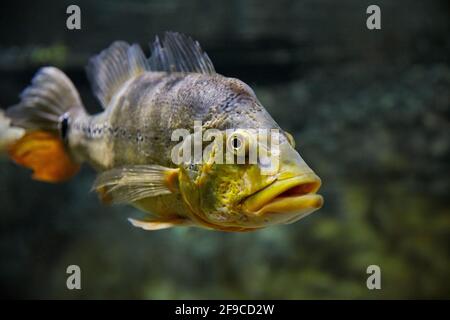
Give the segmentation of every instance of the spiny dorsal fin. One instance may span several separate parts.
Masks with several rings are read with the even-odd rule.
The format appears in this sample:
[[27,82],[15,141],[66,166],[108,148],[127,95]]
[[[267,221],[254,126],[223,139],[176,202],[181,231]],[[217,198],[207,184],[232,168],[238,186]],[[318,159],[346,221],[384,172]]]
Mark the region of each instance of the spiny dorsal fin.
[[148,64],[145,56],[138,44],[131,45],[122,41],[116,41],[108,48],[104,50],[98,55],[92,58],[87,67],[87,73],[91,83],[92,87],[94,93],[100,101],[103,107],[107,107],[112,98],[123,85],[128,80],[148,70]]
[[213,74],[215,70],[213,65],[207,54],[203,52],[198,42],[187,36],[186,35],[174,32],[166,32],[161,44],[159,37],[156,37],[155,41],[150,46],[152,54],[149,60],[149,66],[152,71],[179,72],[187,72]]
[[201,73],[210,74],[216,73],[214,67],[207,54],[203,52],[198,42],[185,35],[174,32],[166,32],[161,43],[158,36],[150,47],[152,52],[151,57],[147,59],[138,44],[131,45],[122,41],[116,41],[112,45],[90,60],[87,69],[88,76],[91,82],[94,93],[100,101],[103,107],[106,108],[113,97],[127,81],[146,71],[165,72]]

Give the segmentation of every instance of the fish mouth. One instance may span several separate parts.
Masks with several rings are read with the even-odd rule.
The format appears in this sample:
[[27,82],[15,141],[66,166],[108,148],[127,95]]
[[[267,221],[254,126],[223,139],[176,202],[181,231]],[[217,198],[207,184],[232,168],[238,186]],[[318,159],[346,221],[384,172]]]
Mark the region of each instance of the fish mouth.
[[306,215],[322,207],[323,203],[323,197],[315,193],[320,189],[321,181],[319,177],[312,172],[307,174],[280,180],[275,180],[274,182],[245,199],[242,204],[245,211],[260,215],[266,213],[296,213]]

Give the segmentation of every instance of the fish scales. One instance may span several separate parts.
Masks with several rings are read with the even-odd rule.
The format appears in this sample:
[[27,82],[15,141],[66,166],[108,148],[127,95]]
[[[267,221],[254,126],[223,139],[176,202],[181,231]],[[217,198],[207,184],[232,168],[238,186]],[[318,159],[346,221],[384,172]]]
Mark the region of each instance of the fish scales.
[[[171,150],[179,142],[170,140],[174,129],[193,129],[194,121],[202,121],[204,131],[210,128],[222,130],[234,128],[272,129],[279,127],[259,103],[253,93],[239,80],[218,75],[188,74],[170,74],[151,72],[146,72],[125,85],[112,100],[104,113],[94,117],[85,116],[82,120],[91,130],[83,130],[72,139],[72,145],[85,155],[86,160],[103,169],[126,164],[136,164],[153,163],[166,166],[173,166],[171,159]],[[255,100],[250,109],[242,107],[242,100]],[[102,127],[102,134],[94,135],[95,127]],[[113,157],[104,152],[104,150],[112,150]]]

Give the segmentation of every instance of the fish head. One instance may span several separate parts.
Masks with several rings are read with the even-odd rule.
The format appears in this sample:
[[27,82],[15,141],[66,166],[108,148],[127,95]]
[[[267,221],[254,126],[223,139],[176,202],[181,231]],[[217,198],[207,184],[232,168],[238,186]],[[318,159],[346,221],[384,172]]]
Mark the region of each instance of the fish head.
[[[316,193],[321,185],[321,180],[305,162],[295,149],[288,135],[283,133],[278,147],[275,153],[270,147],[266,157],[259,157],[255,163],[248,161],[244,163],[221,163],[212,159],[215,155],[214,148],[209,152],[204,153],[204,161],[194,165],[190,164],[182,166],[180,172],[180,190],[185,201],[189,206],[194,216],[192,219],[210,228],[228,231],[249,231],[277,224],[294,222],[320,208],[323,203],[323,198]],[[256,143],[258,151],[268,147],[257,138]],[[249,152],[247,147],[246,159]]]

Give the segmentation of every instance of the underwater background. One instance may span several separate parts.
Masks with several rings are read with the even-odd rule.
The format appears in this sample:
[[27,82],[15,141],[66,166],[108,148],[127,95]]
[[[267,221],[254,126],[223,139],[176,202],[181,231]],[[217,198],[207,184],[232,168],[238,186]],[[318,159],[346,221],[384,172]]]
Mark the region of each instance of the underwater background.
[[[245,0],[211,1],[203,0],[101,1],[9,1],[0,5],[0,106],[4,108],[18,102],[18,96],[40,66],[53,65],[62,69],[73,80],[90,112],[100,112],[100,106],[91,93],[84,70],[89,58],[117,39],[140,43],[148,55],[148,44],[156,35],[168,30],[183,32],[198,40],[221,74],[238,78],[251,85],[262,103],[281,126],[292,134],[303,157],[323,180],[324,208],[296,223],[274,227],[251,233],[227,233],[191,228],[181,228],[151,232],[132,227],[125,219],[138,211],[128,206],[103,206],[90,189],[96,173],[86,166],[72,181],[61,184],[47,184],[30,180],[30,172],[2,158],[0,162],[0,296],[7,298],[41,298],[248,299],[450,298],[450,35],[450,3],[446,1],[285,0],[269,1]],[[71,4],[80,5],[82,30],[66,30],[66,7]],[[382,30],[366,29],[366,8],[372,4],[380,5]],[[67,290],[66,267],[73,264],[80,265],[82,290]],[[381,290],[368,290],[366,267],[377,264],[381,269]]]

